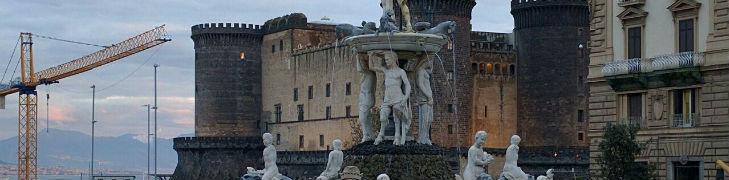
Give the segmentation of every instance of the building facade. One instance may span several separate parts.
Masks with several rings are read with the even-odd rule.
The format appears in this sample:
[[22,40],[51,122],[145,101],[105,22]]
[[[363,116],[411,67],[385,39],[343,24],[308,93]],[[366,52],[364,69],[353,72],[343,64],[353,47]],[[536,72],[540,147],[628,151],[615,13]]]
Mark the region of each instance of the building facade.
[[714,179],[720,172],[715,160],[729,160],[729,0],[668,0],[662,1],[628,0],[615,1],[605,0],[590,0],[592,17],[591,24],[590,62],[588,79],[590,88],[589,109],[590,167],[594,177],[599,173],[601,168],[597,161],[601,156],[598,148],[606,124],[631,124],[640,128],[637,138],[644,147],[637,161],[655,165],[659,179]]

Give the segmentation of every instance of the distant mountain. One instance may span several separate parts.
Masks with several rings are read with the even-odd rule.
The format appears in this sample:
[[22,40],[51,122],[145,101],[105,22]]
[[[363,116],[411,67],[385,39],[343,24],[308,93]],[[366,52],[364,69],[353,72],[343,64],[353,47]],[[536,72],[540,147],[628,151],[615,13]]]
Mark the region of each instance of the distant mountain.
[[[39,166],[58,166],[78,168],[85,168],[89,167],[91,147],[91,136],[80,132],[51,129],[50,133],[43,132],[39,132],[38,137],[38,152]],[[134,135],[124,135],[117,137],[95,137],[95,160],[97,163],[96,167],[100,169],[109,169],[135,171],[146,171],[147,163],[147,144],[138,140],[134,139]],[[158,169],[174,169],[177,162],[177,155],[172,146],[173,143],[171,139],[158,139]],[[14,137],[0,141],[0,161],[13,164],[16,162],[17,144],[17,137]],[[151,149],[152,154],[155,151]]]

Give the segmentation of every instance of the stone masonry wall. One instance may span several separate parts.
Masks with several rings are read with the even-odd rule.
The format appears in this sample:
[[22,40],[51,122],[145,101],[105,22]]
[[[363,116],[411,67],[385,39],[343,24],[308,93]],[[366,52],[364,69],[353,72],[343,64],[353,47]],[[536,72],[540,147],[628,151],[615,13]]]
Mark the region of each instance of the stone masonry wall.
[[195,134],[199,137],[207,137],[260,136],[260,130],[261,76],[261,65],[260,46],[262,35],[262,31],[259,26],[234,23],[202,24],[192,27],[192,38],[195,44]]
[[[517,82],[518,133],[523,140],[523,146],[587,146],[585,131],[587,127],[586,116],[587,106],[586,102],[588,93],[586,80],[588,63],[587,56],[589,52],[586,48],[589,40],[589,14],[587,2],[582,0],[525,1],[519,0],[513,0],[511,12],[515,19],[515,32],[517,48],[517,67],[518,71]],[[583,138],[580,142],[578,137],[581,133]],[[582,119],[578,118],[581,110]],[[585,48],[580,49],[580,45]]]

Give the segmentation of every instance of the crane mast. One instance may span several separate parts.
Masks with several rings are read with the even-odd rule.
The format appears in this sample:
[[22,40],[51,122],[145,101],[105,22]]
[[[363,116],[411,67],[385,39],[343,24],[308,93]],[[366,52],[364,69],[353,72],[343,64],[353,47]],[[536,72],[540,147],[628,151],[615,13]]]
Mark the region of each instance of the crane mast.
[[155,28],[121,42],[107,47],[103,49],[93,53],[57,66],[40,71],[36,73],[33,60],[33,43],[32,39],[35,35],[25,32],[21,33],[19,38],[21,51],[20,58],[21,73],[19,82],[13,82],[7,85],[0,85],[0,109],[4,109],[4,96],[17,92],[19,93],[18,106],[18,136],[17,171],[18,180],[34,180],[38,179],[37,174],[37,96],[36,86],[40,85],[56,83],[61,79],[85,72],[95,68],[129,56],[169,41],[166,37],[166,33],[163,25]]
[[17,161],[18,165],[18,179],[37,179],[37,94],[35,86],[26,86],[37,81],[34,73],[32,33],[20,33],[21,49],[20,61],[21,71],[21,82],[22,86],[19,87],[19,96],[18,121],[19,125],[18,132],[18,157]]

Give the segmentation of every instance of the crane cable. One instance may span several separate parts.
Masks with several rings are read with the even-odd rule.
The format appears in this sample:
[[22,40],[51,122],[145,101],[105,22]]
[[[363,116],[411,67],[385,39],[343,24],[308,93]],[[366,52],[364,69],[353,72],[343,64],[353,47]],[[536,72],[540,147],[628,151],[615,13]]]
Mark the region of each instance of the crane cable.
[[[141,64],[134,70],[121,79],[118,80],[108,86],[101,88],[98,90],[96,90],[96,93],[99,93],[109,89],[116,86],[117,85],[131,77],[133,75],[145,65],[149,63],[155,55],[156,55],[160,48],[156,48],[145,61]],[[74,93],[81,94],[88,93],[92,91],[79,91],[68,89],[63,87],[58,84],[53,84],[57,87],[62,90]]]
[[36,34],[32,34],[32,36],[33,36],[46,39],[55,40],[70,43],[85,45],[90,46],[100,47],[107,48],[112,46],[107,46],[94,44],[82,42],[69,40],[62,39],[48,36],[40,35]]
[[[10,58],[7,64],[3,74],[2,79],[0,79],[0,83],[2,83],[3,82],[7,72],[9,68],[9,66],[12,61],[14,57],[14,55],[18,47],[20,41],[16,41],[16,45],[15,45],[10,57]],[[12,77],[9,78],[12,79]]]

